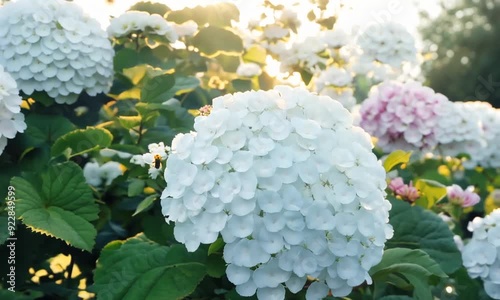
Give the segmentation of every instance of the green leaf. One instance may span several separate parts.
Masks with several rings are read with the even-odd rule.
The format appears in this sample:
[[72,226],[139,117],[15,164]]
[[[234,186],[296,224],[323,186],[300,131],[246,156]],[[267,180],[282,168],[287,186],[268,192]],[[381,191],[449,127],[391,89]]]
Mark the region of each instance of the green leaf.
[[151,14],[158,14],[161,16],[165,15],[166,13],[170,11],[170,8],[166,5],[161,3],[141,1],[135,4],[128,9],[130,11],[143,11],[147,12]]
[[28,146],[38,147],[44,144],[48,144],[52,145],[56,139],[62,135],[76,128],[68,119],[58,115],[49,115],[29,114],[26,118],[27,129],[26,130],[22,137],[26,142],[27,147]]
[[129,129],[133,128],[140,125],[142,119],[141,116],[119,116],[118,118],[119,122],[124,128]]
[[190,20],[195,21],[201,29],[207,23],[211,25],[220,27],[231,26],[231,20],[239,21],[239,11],[235,4],[229,3],[219,3],[202,7],[204,6],[197,6],[193,8],[186,8],[176,11],[171,11],[167,16],[167,20],[180,24]]
[[140,179],[132,179],[131,182],[128,187],[128,194],[127,192],[128,197],[133,197],[142,194],[143,191],[145,186],[145,181]]
[[408,296],[400,295],[392,295],[388,296],[385,296],[377,299],[382,300],[412,300],[414,299]]
[[332,16],[330,17],[318,20],[317,19],[317,23],[325,27],[329,30],[333,29],[334,26],[337,20],[338,19],[334,16]]
[[391,200],[392,208],[390,211],[390,223],[394,229],[394,237],[385,243],[387,248],[403,247],[413,249],[421,249],[431,256],[430,257],[436,261],[447,274],[451,274],[462,266],[461,254],[453,240],[453,234],[449,229],[447,224],[439,217],[434,213],[426,210],[418,206],[411,206],[406,202],[398,200]]
[[201,52],[207,56],[212,57],[222,53],[229,55],[238,55],[242,53],[244,49],[242,39],[236,34],[230,30],[212,26],[208,26],[203,28],[194,36],[192,41],[194,46],[198,48]]
[[102,128],[88,127],[89,128],[74,130],[58,138],[55,142],[51,149],[51,153],[54,157],[66,152],[70,158],[71,157],[83,154],[92,151],[107,147],[111,144],[113,137],[111,133],[106,129]]
[[416,181],[415,186],[419,191],[421,195],[421,198],[426,198],[426,206],[423,208],[433,208],[434,204],[442,199],[447,195],[447,191],[446,186],[436,181],[424,179],[420,179]]
[[134,216],[150,208],[153,204],[158,198],[158,196],[156,195],[150,195],[140,202],[132,216]]
[[5,285],[4,289],[0,290],[0,299],[5,300],[32,300],[41,298],[44,296],[42,292],[29,291],[19,292],[17,291],[13,292],[9,290],[8,291],[9,285]]
[[193,76],[183,76],[181,77],[176,77],[175,80],[175,84],[171,91],[172,93],[173,91],[172,98],[174,95],[178,95],[186,93],[193,91],[196,87],[200,86],[200,80],[197,78]]
[[[437,283],[442,278],[446,278],[447,276],[440,267],[438,263],[433,260],[428,254],[421,250],[414,250],[403,248],[396,248],[386,250],[380,263],[370,270],[370,274],[374,281],[386,282],[392,274],[402,276],[413,285],[414,295],[414,299],[433,300],[429,283]],[[403,282],[402,288],[406,287],[406,283]],[[392,280],[388,283],[394,283]]]
[[138,299],[149,300],[163,299],[170,300],[185,298],[192,293],[198,284],[206,274],[206,270],[203,264],[191,260],[185,261],[186,256],[174,251],[177,247],[170,247],[162,246],[146,238],[142,233],[125,241],[114,241],[104,247],[99,258],[94,274],[94,284],[92,288],[100,299],[134,300]]
[[128,48],[124,48],[122,49],[117,51],[115,55],[113,60],[114,62],[114,70],[118,72],[122,72],[124,70],[122,69],[131,68],[139,64],[139,56],[137,52],[132,49]]
[[165,74],[154,77],[147,82],[143,88],[141,94],[141,101],[151,103],[160,103],[169,100],[171,97],[172,93],[171,89],[175,86],[175,76],[170,74]]
[[220,54],[218,54],[218,55],[214,57],[220,65],[221,65],[225,72],[231,72],[236,73],[237,69],[241,62],[240,63],[240,58],[239,56]]
[[384,168],[387,172],[391,171],[393,168],[400,164],[408,163],[409,160],[411,155],[411,152],[407,152],[400,150],[396,150],[388,155],[383,164]]
[[226,264],[222,256],[222,254],[218,255],[212,255],[207,258],[206,263],[207,273],[210,277],[219,278],[223,276],[225,274],[226,270]]
[[65,162],[65,163],[52,166],[44,172],[33,177],[29,180],[19,177],[14,177],[10,182],[16,189],[16,207],[18,216],[24,224],[34,231],[60,239],[77,248],[91,251],[95,241],[96,231],[94,227],[90,222],[97,219],[99,210],[93,198],[92,191],[86,182],[81,168],[73,162]]
[[29,97],[34,99],[35,101],[40,103],[46,107],[49,107],[54,104],[54,98],[50,97],[45,91],[36,91],[30,95],[28,95]]
[[208,255],[210,255],[216,253],[224,247],[224,242],[222,238],[218,238],[215,242],[210,245],[208,251]]
[[250,91],[252,87],[252,82],[251,80],[243,79],[235,79],[231,81],[232,84],[234,89],[239,92]]
[[252,45],[251,47],[247,49],[245,54],[243,56],[243,60],[247,62],[251,62],[256,63],[261,65],[265,65],[266,63],[266,56],[267,54],[266,49],[261,46],[257,45]]

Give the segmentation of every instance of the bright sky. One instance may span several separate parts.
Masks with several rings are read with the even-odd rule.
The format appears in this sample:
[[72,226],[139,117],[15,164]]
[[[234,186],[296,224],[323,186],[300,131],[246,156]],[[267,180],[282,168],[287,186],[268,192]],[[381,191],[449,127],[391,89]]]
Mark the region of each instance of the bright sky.
[[[348,12],[343,14],[343,18],[339,21],[343,26],[362,29],[371,24],[392,21],[403,24],[411,33],[416,33],[416,27],[418,24],[418,16],[419,6],[433,15],[439,13],[439,0],[349,0],[345,2],[353,8]],[[82,5],[87,12],[100,20],[106,27],[109,14],[116,16],[123,12],[138,0],[115,0],[113,5],[107,4],[105,0],[74,0],[74,2]],[[220,2],[222,0],[157,0],[156,2],[164,3],[173,9],[178,9],[187,6],[192,7],[201,4],[206,4]],[[258,0],[226,0],[245,7],[242,11],[251,11]],[[278,1],[287,3],[286,0],[276,0]]]

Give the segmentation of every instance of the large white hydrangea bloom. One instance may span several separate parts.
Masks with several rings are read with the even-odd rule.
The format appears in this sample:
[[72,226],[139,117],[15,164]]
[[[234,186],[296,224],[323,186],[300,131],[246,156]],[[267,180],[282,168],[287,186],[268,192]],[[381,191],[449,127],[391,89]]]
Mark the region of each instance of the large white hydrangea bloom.
[[27,128],[20,106],[22,101],[15,81],[9,73],[5,72],[3,67],[0,65],[0,155],[2,154],[7,144],[7,139],[13,139],[18,132],[23,132]]
[[388,64],[392,66],[400,66],[403,62],[415,60],[416,54],[415,41],[412,35],[401,25],[397,23],[389,22],[387,23],[370,25],[358,38],[358,43],[363,51],[363,55],[372,60]]
[[98,22],[84,14],[81,8],[76,4],[61,0],[19,0],[14,2],[9,2],[0,9],[0,62],[16,81],[20,89],[28,95],[36,91],[45,91],[59,103],[73,104],[80,93],[84,91],[93,96],[102,92],[108,92],[112,82],[113,72],[113,60],[114,52],[106,33],[102,30]]
[[215,98],[210,115],[196,117],[194,126],[195,132],[178,135],[174,138],[165,173],[167,186],[161,197],[162,212],[168,221],[175,221],[174,237],[191,251],[195,251],[201,244],[212,244],[221,233],[225,243],[224,258],[228,265],[226,272],[229,280],[236,285],[237,292],[244,297],[256,294],[259,299],[284,299],[286,286],[293,294],[301,290],[309,275],[319,280],[309,285],[307,299],[321,299],[331,291],[336,296],[347,296],[352,289],[365,281],[372,283],[367,271],[381,260],[385,241],[392,236],[392,227],[387,223],[390,204],[385,198],[385,171],[373,153],[370,138],[361,128],[352,125],[352,116],[340,103],[325,96],[317,96],[303,89],[278,86],[274,90],[239,93]]
[[112,37],[119,38],[139,31],[157,35],[164,36],[171,42],[175,42],[178,38],[178,36],[173,25],[168,22],[165,18],[157,14],[149,14],[148,12],[140,11],[128,11],[118,17],[111,20],[109,27],[107,29],[108,34]]
[[480,110],[475,108],[472,102],[448,102],[446,105],[441,107],[441,112],[439,112],[439,121],[436,128],[436,138],[439,144],[436,151],[437,154],[448,156],[455,156],[461,153],[466,153],[470,155],[473,161],[477,161],[482,154],[480,153],[486,150],[486,142],[481,125],[482,115]]
[[483,280],[486,293],[491,297],[495,299],[500,299],[500,209],[496,209],[484,218],[476,217],[468,226],[468,230],[473,232],[473,236],[469,243],[464,246],[462,253],[463,265],[467,268],[468,274],[473,278],[479,277]]

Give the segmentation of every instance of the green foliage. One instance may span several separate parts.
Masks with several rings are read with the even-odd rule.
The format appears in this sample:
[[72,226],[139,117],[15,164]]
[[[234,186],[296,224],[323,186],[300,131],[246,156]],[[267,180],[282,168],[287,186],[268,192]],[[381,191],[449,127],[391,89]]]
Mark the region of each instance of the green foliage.
[[447,193],[446,186],[436,181],[424,179],[420,179],[415,182],[415,187],[420,191],[421,195],[417,202],[422,207],[430,209],[439,201],[445,197]]
[[168,247],[159,245],[148,239],[144,235],[140,234],[125,241],[116,241],[109,244],[103,249],[95,270],[93,290],[98,293],[100,299],[144,299],[148,300],[163,299],[182,299],[191,294],[205,275],[206,268],[202,263],[190,261],[186,250],[176,246]]
[[383,163],[384,168],[386,172],[390,171],[398,165],[400,164],[404,164],[408,163],[411,155],[411,152],[407,152],[400,150],[396,150],[387,156]]
[[438,263],[442,270],[448,274],[455,272],[462,265],[461,255],[453,240],[453,235],[446,224],[437,215],[418,206],[412,206],[402,201],[395,200],[391,201],[392,207],[390,214],[390,223],[394,229],[394,236],[385,244],[389,248],[403,247],[411,249],[419,249],[424,251],[434,260]]
[[220,27],[231,26],[231,20],[239,21],[239,10],[233,3],[219,3],[208,6],[197,6],[193,8],[185,8],[181,10],[170,12],[167,16],[168,20],[179,24],[191,20],[195,21],[200,27],[208,24]]
[[167,12],[171,11],[169,7],[166,5],[161,3],[151,2],[142,1],[136,3],[129,8],[130,11],[143,11],[147,12],[151,14],[158,14],[162,16],[166,14]]
[[51,145],[61,136],[76,128],[68,119],[58,115],[51,115],[29,114],[26,118],[27,129],[22,137],[26,146],[38,147],[44,144]]
[[404,290],[413,289],[413,299],[428,300],[433,300],[430,287],[430,283],[436,283],[442,278],[446,278],[447,276],[436,262],[425,252],[421,250],[412,250],[404,248],[394,248],[385,251],[381,262],[370,270],[370,274],[375,282],[375,296],[379,296],[383,295],[383,289],[378,286],[379,281],[383,287],[387,284],[393,285]]
[[94,201],[91,190],[85,182],[82,171],[77,165],[71,162],[67,162],[62,164],[54,165],[41,174],[24,177],[14,177],[10,184],[16,188],[16,205],[17,213],[22,222],[34,231],[63,240],[73,246],[84,250],[91,251],[95,242],[96,230],[90,222],[97,219],[98,209],[97,205]]
[[223,53],[229,55],[240,55],[243,51],[243,43],[241,38],[235,33],[228,29],[213,26],[209,26],[201,29],[193,38],[193,45],[199,49],[203,54],[209,57],[213,57],[219,54]]
[[[441,5],[444,9],[438,17],[434,19],[428,18],[420,30],[429,50],[429,55],[437,55],[422,67],[429,86],[449,97],[452,101],[473,100],[488,101],[496,107],[500,107],[500,91],[499,87],[500,73],[500,57],[496,54],[500,53],[500,44],[490,42],[499,39],[500,21],[498,17],[500,10],[499,2],[489,1],[460,0],[455,2],[441,1]],[[431,48],[432,43],[438,47]],[[457,23],[457,16],[461,17]]]
[[175,84],[175,76],[168,74],[157,76],[147,81],[147,82],[142,90],[141,97],[141,101],[150,103],[154,103],[163,102],[169,99],[173,95],[170,91]]
[[53,145],[51,150],[52,156],[57,156],[64,153],[67,157],[71,157],[79,155],[103,148],[107,147],[111,144],[113,137],[111,133],[107,130],[102,128],[88,128],[86,129],[78,129],[70,132],[58,138]]

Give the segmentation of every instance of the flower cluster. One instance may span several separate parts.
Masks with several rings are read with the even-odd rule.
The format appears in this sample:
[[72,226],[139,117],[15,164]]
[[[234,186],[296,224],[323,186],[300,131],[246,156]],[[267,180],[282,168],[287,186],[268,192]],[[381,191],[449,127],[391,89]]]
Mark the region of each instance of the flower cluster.
[[12,139],[16,136],[17,132],[24,132],[27,126],[24,121],[24,116],[21,112],[20,106],[22,101],[15,81],[9,73],[5,72],[2,66],[0,66],[0,155],[2,154],[7,144],[7,139]]
[[412,203],[420,197],[418,190],[414,187],[412,182],[410,181],[408,185],[404,183],[403,179],[401,177],[397,177],[397,178],[392,179],[388,186],[390,190],[392,190],[395,194],[395,195],[400,197],[404,200],[408,202]]
[[465,153],[470,155],[470,159],[464,162],[465,168],[472,168],[479,165],[485,167],[500,167],[500,156],[497,149],[500,145],[500,110],[494,108],[489,104],[484,102],[474,101],[472,102],[454,102],[447,105],[440,114],[440,119],[436,133],[436,137],[439,143],[436,152],[441,155],[454,156]]
[[482,136],[481,123],[481,115],[476,111],[472,110],[470,105],[466,102],[450,102],[443,106],[440,114],[440,120],[436,132],[436,137],[439,143],[437,151],[440,155],[455,156],[461,153],[467,153],[473,155],[480,149],[484,149],[486,144]]
[[468,274],[473,278],[480,277],[484,283],[484,288],[487,294],[494,299],[500,299],[500,209],[496,209],[484,218],[476,217],[468,226],[468,230],[474,233],[469,243],[464,246],[462,253],[463,265],[467,268]]
[[361,119],[360,123],[362,128],[372,135],[378,138],[378,146],[383,150],[389,152],[399,149],[406,150],[428,150],[432,149],[437,145],[436,134],[436,127],[440,119],[439,113],[443,110],[443,106],[450,102],[444,95],[435,92],[431,89],[416,82],[409,82],[402,84],[394,82],[384,82],[371,92],[370,97],[363,102],[360,109]]
[[360,128],[353,126],[351,114],[339,103],[326,96],[318,96],[300,88],[277,86],[274,90],[239,93],[215,98],[209,116],[198,116],[195,120],[195,132],[178,135],[174,138],[165,173],[167,185],[161,197],[162,212],[168,222],[175,221],[174,236],[191,251],[195,251],[200,245],[214,243],[220,233],[225,243],[224,258],[228,265],[226,273],[240,295],[249,296],[256,294],[258,298],[285,299],[285,286],[293,293],[301,291],[309,275],[317,279],[308,289],[306,297],[311,300],[326,297],[329,291],[336,296],[347,296],[354,287],[366,281],[372,283],[367,270],[380,261],[385,241],[392,236],[392,227],[387,223],[390,204],[385,198],[385,171],[373,153],[369,136]]
[[447,187],[447,196],[450,202],[450,203],[464,207],[470,207],[476,205],[481,200],[478,194],[474,193],[474,186],[470,186],[464,190],[459,186],[454,184],[451,186]]
[[251,78],[249,77],[259,76],[262,72],[261,68],[258,64],[254,63],[243,63],[238,66],[238,67],[236,71],[237,75],[241,76],[242,77],[246,77]]
[[114,51],[109,40],[97,21],[86,16],[77,4],[61,0],[21,0],[10,2],[0,8],[0,63],[16,80],[20,90],[29,95],[36,91],[45,91],[59,103],[73,104],[83,90],[90,95],[94,96],[99,93],[109,91],[112,82],[113,72],[113,61]]
[[388,22],[390,23],[375,24],[367,28],[358,38],[358,43],[363,51],[363,55],[368,59],[391,65],[392,66],[399,66],[406,61],[413,61],[416,56],[415,40],[412,35],[400,24]]
[[[118,17],[111,20],[109,27],[107,29],[109,36],[117,38],[127,36],[133,33],[143,32],[155,35],[164,36],[171,42],[174,42],[179,38],[173,26],[161,16],[157,14],[149,14],[148,12],[140,11],[128,11]],[[186,27],[192,27],[189,23]]]
[[163,142],[159,143],[153,143],[148,145],[149,152],[141,155],[134,155],[130,161],[135,164],[143,166],[147,165],[149,168],[148,172],[151,178],[156,179],[159,174],[161,174],[163,169],[162,162],[166,160],[168,155],[167,155],[171,147],[165,146]]
[[316,91],[321,95],[328,96],[340,102],[346,109],[351,110],[354,105],[356,104],[356,100],[353,95],[354,91],[351,86],[352,86],[353,77],[351,73],[345,69],[332,66],[321,72],[320,71],[315,81],[315,87]]
[[87,183],[93,186],[98,187],[103,184],[106,186],[111,184],[114,179],[123,174],[123,171],[120,164],[118,162],[110,161],[100,165],[96,162],[89,162],[85,165],[83,169],[83,173]]

